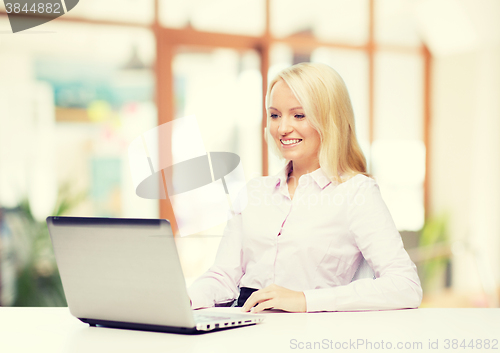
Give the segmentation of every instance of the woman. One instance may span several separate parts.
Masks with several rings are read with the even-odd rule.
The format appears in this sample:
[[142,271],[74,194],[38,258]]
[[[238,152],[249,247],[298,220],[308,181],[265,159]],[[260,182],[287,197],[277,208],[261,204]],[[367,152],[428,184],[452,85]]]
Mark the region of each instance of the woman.
[[[366,163],[356,138],[353,111],[347,90],[341,77],[329,66],[317,63],[301,63],[281,71],[269,84],[266,100],[268,115],[267,140],[288,163],[278,175],[253,179],[247,184],[248,202],[243,211],[238,211],[228,223],[213,266],[188,289],[193,308],[208,307],[235,300],[242,310],[256,312],[272,308],[295,312],[371,310],[414,308],[421,304],[422,291],[415,266],[404,249],[401,239],[375,181],[366,174]],[[364,258],[373,270],[376,278],[352,279]]]

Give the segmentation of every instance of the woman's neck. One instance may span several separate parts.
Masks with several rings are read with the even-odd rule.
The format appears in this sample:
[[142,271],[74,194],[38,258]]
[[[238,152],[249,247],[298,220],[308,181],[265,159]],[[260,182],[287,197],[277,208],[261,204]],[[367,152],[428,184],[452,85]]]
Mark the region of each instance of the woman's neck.
[[311,163],[307,165],[302,164],[292,161],[291,163],[291,167],[288,174],[288,179],[297,182],[302,175],[310,173],[320,168],[319,162]]

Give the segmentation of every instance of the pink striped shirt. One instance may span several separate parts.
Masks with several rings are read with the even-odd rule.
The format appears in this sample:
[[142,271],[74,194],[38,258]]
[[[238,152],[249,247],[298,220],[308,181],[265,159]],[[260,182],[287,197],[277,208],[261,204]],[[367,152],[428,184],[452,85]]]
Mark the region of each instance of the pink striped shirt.
[[[422,290],[415,266],[404,249],[401,237],[381,196],[378,185],[374,180],[360,174],[340,184],[330,181],[322,169],[301,176],[293,198],[290,198],[286,181],[288,166],[277,175],[252,179],[247,185],[248,204],[242,212],[238,211],[228,222],[213,266],[188,288],[193,308],[209,307],[235,299],[239,296],[239,287],[263,288],[273,283],[286,288],[304,292],[308,312],[319,311],[345,311],[414,308],[421,304]],[[364,257],[373,271],[375,278],[364,278],[353,281],[353,277]]]

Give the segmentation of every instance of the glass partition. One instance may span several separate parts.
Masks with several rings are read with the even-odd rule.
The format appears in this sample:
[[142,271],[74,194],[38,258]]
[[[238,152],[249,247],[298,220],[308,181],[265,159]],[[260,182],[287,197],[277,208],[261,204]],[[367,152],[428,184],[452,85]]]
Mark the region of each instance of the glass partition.
[[414,10],[415,2],[411,0],[377,0],[377,6],[375,6],[375,22],[374,33],[377,43],[388,45],[409,46],[417,47],[421,45],[422,41],[419,34]]
[[85,0],[83,1],[79,1],[76,7],[65,16],[93,20],[101,20],[125,22],[143,24],[149,24],[153,22],[154,16],[154,0],[108,0],[104,1],[98,0]]
[[419,231],[424,223],[423,186],[425,175],[425,157],[426,151],[423,139],[423,62],[421,57],[416,55],[379,52],[375,57],[375,113],[374,140],[372,148],[373,173],[377,179],[384,198],[399,230]]
[[368,41],[369,31],[369,0],[301,0],[297,1],[279,0],[271,0],[270,24],[271,33],[278,38],[282,38],[294,35],[312,35],[321,40],[338,43],[344,43],[352,45],[363,45]]
[[162,25],[171,28],[192,28],[201,31],[237,34],[260,36],[264,32],[265,26],[265,0],[240,0],[236,1],[228,0],[189,0],[185,1],[169,0],[160,0],[160,10],[159,14]]

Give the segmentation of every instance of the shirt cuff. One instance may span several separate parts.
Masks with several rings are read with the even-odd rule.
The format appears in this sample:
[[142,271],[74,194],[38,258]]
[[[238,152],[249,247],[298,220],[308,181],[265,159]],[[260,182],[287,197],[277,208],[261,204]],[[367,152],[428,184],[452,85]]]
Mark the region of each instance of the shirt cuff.
[[332,311],[336,311],[336,303],[335,296],[332,295],[331,290],[327,288],[328,289],[316,289],[303,291],[306,301],[306,312]]
[[194,289],[188,288],[188,295],[191,301],[191,305],[192,309],[196,309],[213,307],[213,303],[210,303],[206,298],[206,296],[202,295],[200,295],[200,291],[198,291]]

